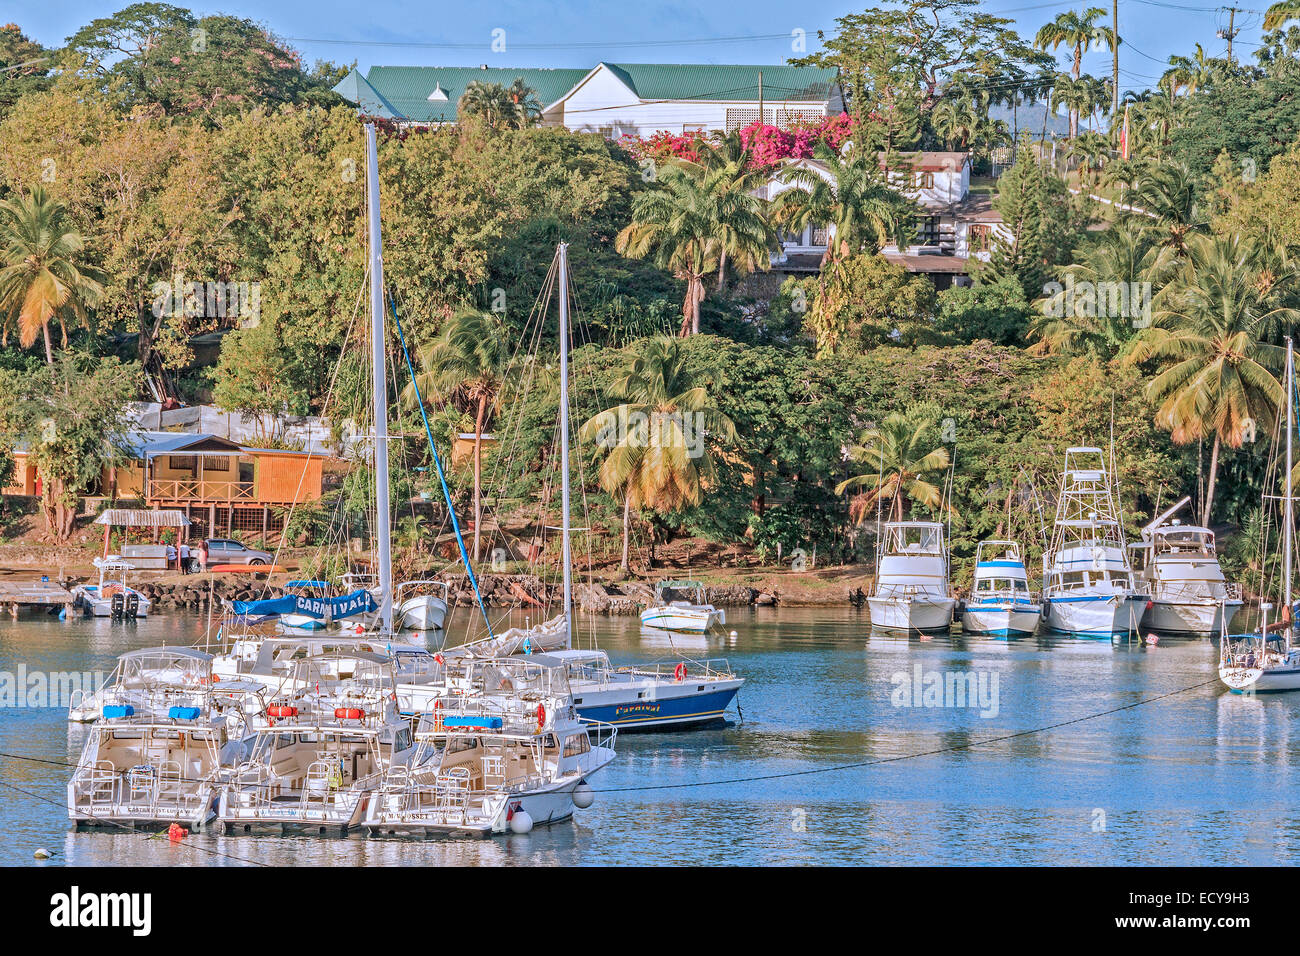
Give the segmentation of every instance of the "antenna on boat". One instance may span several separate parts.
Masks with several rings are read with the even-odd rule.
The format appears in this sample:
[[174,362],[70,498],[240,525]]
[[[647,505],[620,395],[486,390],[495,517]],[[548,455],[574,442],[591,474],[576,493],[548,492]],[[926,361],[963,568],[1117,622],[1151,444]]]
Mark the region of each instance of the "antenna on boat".
[[560,242],[557,247],[557,257],[559,269],[559,289],[560,409],[562,536],[563,604],[566,632],[566,647],[572,647],[572,590],[570,524],[569,424],[568,419],[568,330],[569,321],[567,243]]
[[365,126],[367,147],[367,186],[368,246],[370,258],[371,342],[375,457],[377,555],[378,579],[381,596],[380,618],[384,631],[391,631],[393,603],[391,572],[392,568],[388,462],[387,393],[386,359],[384,345],[384,304],[382,242],[380,228],[376,133],[374,124],[368,122]]
[[[1289,617],[1292,606],[1292,552],[1294,531],[1293,484],[1292,474],[1294,415],[1294,361],[1292,340],[1288,337],[1287,342],[1286,388],[1287,420],[1286,455],[1287,455],[1284,506],[1285,537],[1283,558],[1284,594],[1284,607]],[[1284,632],[1286,644],[1289,650],[1291,642],[1291,630],[1289,626]]]

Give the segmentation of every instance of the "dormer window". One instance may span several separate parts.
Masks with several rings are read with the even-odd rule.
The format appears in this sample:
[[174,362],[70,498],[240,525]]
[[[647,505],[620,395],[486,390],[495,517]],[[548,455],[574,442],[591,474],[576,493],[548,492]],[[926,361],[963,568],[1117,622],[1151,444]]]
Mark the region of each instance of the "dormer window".
[[441,89],[440,83],[436,83],[435,88],[429,95],[427,98],[430,101],[447,101],[449,98],[447,93]]

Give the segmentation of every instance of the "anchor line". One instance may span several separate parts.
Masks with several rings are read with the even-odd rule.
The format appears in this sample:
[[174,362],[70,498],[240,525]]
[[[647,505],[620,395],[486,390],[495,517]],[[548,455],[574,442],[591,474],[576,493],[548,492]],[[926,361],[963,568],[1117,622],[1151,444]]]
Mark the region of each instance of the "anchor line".
[[[271,865],[256,860],[240,857],[211,848],[188,842],[184,838],[172,840],[169,836],[169,842],[218,857],[255,866],[266,867]],[[61,808],[65,807],[63,803],[25,789],[0,779],[0,785],[34,799]],[[115,826],[130,834],[139,836],[145,840],[156,840],[160,834],[141,834],[133,828],[113,820],[90,813],[89,815],[98,822]],[[6,754],[8,756],[44,763],[54,763],[53,761],[41,760]]]
[[1045,726],[942,748],[890,757],[795,771],[714,780],[645,786],[592,789],[596,793],[615,793],[689,789],[699,787],[756,782],[807,776],[893,763],[923,757],[970,750],[985,745],[1034,735],[1118,713],[1218,683],[1218,677],[1163,694],[1136,701],[1094,714],[1085,715]]

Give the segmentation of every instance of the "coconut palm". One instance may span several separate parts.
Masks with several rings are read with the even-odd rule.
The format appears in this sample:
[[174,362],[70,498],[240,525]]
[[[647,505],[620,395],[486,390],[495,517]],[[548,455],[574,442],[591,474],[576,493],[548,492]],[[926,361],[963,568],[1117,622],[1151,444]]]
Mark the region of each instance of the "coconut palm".
[[[472,555],[476,562],[480,557],[482,510],[481,484],[482,470],[482,444],[485,428],[500,407],[510,355],[509,342],[504,323],[494,315],[467,310],[456,313],[449,319],[440,338],[417,354],[419,369],[416,378],[422,397],[430,403],[449,404],[473,416],[475,424],[473,451],[473,500],[474,526]],[[409,407],[414,404],[415,392],[410,384],[402,391],[402,399]]]
[[904,500],[908,499],[932,511],[944,508],[943,493],[929,478],[942,475],[951,465],[947,448],[932,446],[932,437],[938,423],[924,409],[914,408],[904,412],[892,412],[877,426],[864,430],[848,452],[851,460],[865,469],[863,473],[845,480],[836,486],[837,495],[852,490],[859,491],[850,502],[850,516],[859,524],[865,521],[878,502],[890,501],[890,520],[903,520]]
[[706,384],[717,377],[717,372],[690,370],[682,343],[663,335],[644,341],[608,394],[619,403],[593,416],[581,428],[580,437],[608,451],[598,473],[601,487],[623,501],[622,571],[629,570],[631,516],[634,509],[648,508],[661,513],[674,512],[701,503],[703,487],[713,474],[713,463],[705,440],[709,437],[731,442],[737,436],[733,422],[713,405]]
[[1223,61],[1206,55],[1203,47],[1197,42],[1196,53],[1191,57],[1173,55],[1168,58],[1169,68],[1160,78],[1171,87],[1175,94],[1184,91],[1189,94],[1211,86],[1222,74]]
[[[1077,80],[1080,76],[1082,54],[1095,45],[1104,45],[1113,51],[1119,40],[1111,29],[1096,22],[1106,14],[1103,9],[1095,7],[1086,9],[1080,13],[1072,11],[1061,13],[1052,21],[1040,28],[1035,38],[1034,45],[1043,50],[1055,50],[1062,45],[1072,50],[1072,62],[1071,77]],[[1078,113],[1072,108],[1070,118],[1070,138],[1078,135]]]
[[517,125],[521,128],[532,125],[540,120],[542,109],[535,90],[528,86],[521,77],[517,77],[506,90],[507,95],[515,107]]
[[1076,262],[1064,268],[1060,288],[1033,303],[1038,315],[1030,327],[1030,337],[1038,340],[1037,349],[1061,353],[1090,355],[1105,361],[1121,353],[1141,328],[1152,320],[1152,289],[1161,287],[1168,279],[1177,261],[1173,250],[1161,244],[1153,229],[1143,227],[1136,218],[1120,221],[1078,254]]
[[1263,23],[1263,29],[1269,31],[1278,29],[1293,19],[1300,18],[1300,0],[1283,0],[1269,6],[1266,11]]
[[1148,397],[1158,405],[1155,420],[1179,445],[1206,438],[1213,439],[1202,525],[1210,522],[1221,447],[1238,448],[1272,417],[1284,397],[1274,372],[1281,364],[1283,349],[1262,340],[1263,333],[1276,322],[1295,322],[1300,313],[1277,304],[1278,282],[1260,282],[1265,255],[1255,243],[1236,236],[1194,236],[1189,240],[1184,261],[1168,285],[1157,296],[1153,326],[1141,332],[1128,358],[1130,362],[1153,362],[1159,371],[1147,386]]
[[820,142],[814,151],[814,159],[826,170],[826,177],[809,168],[792,169],[785,174],[784,181],[793,187],[781,193],[774,203],[773,218],[781,227],[801,230],[810,225],[831,227],[834,232],[823,257],[823,264],[833,259],[841,260],[863,252],[874,253],[891,241],[904,249],[914,231],[915,205],[889,184],[874,153],[850,148],[844,156]]
[[1137,177],[1131,188],[1124,191],[1122,200],[1127,204],[1140,208],[1157,221],[1165,233],[1164,242],[1181,255],[1185,250],[1189,236],[1205,225],[1206,220],[1198,205],[1196,183],[1189,169],[1181,163],[1167,162],[1148,165]]
[[11,328],[16,328],[21,347],[31,347],[39,333],[43,336],[47,363],[54,364],[49,322],[57,318],[64,329],[63,336],[66,345],[66,318],[70,316],[86,325],[87,309],[95,307],[103,293],[104,274],[87,263],[83,256],[85,244],[63,204],[38,187],[26,196],[15,196],[0,206],[0,341],[6,341]]
[[541,109],[533,90],[527,86],[521,78],[517,78],[509,87],[493,82],[475,81],[469,82],[457,103],[458,117],[479,116],[490,129],[521,129],[533,124],[540,116]]
[[1077,162],[1080,175],[1080,186],[1089,187],[1110,156],[1110,145],[1106,137],[1099,133],[1090,130],[1083,133],[1068,145],[1067,154]]

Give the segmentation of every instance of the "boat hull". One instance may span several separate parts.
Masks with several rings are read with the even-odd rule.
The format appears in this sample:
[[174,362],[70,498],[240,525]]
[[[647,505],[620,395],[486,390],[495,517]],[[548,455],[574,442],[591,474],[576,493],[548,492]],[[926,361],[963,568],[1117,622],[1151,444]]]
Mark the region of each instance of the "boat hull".
[[1222,602],[1204,602],[1198,603],[1169,601],[1154,599],[1142,618],[1142,629],[1174,634],[1213,635],[1230,628],[1232,620],[1244,604],[1239,600],[1229,600]]
[[640,619],[643,626],[662,630],[701,633],[706,632],[712,625],[725,625],[725,613],[722,609],[712,608],[699,610],[679,608],[668,606],[652,606],[641,612]]
[[936,632],[948,630],[952,623],[956,599],[939,597],[923,597],[885,598],[869,597],[868,601],[871,625],[875,628],[892,631],[907,632]]
[[1247,667],[1239,665],[1221,665],[1219,669],[1220,678],[1232,693],[1259,693],[1293,691],[1300,690],[1300,667],[1289,666],[1265,669],[1258,667]]
[[1032,635],[1037,629],[1041,616],[1041,609],[1036,605],[1031,605],[1001,603],[966,607],[962,614],[962,630],[967,633],[1003,636]]
[[397,609],[395,616],[403,628],[414,630],[424,630],[441,629],[444,624],[448,609],[446,604],[441,598],[423,595],[410,598],[402,602]]
[[1137,633],[1147,600],[1144,595],[1113,594],[1061,597],[1044,600],[1044,619],[1049,630],[1080,636],[1109,637],[1118,634]]
[[621,731],[664,730],[725,720],[725,712],[734,700],[743,681],[739,679],[693,682],[688,675],[684,682],[658,686],[652,695],[639,696],[644,690],[644,684],[630,683],[627,690],[618,689],[590,692],[575,691],[575,707],[578,717],[586,723],[599,722],[616,726]]

